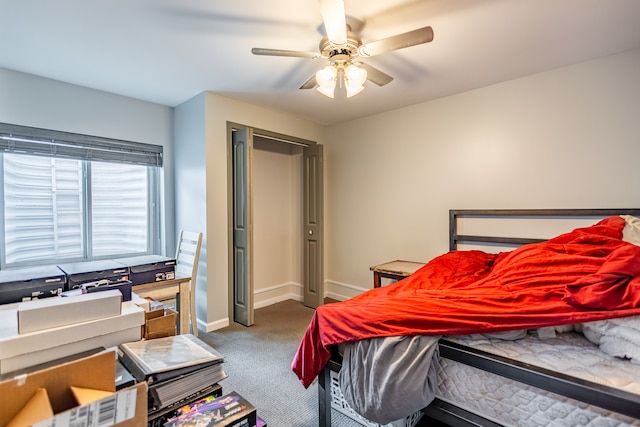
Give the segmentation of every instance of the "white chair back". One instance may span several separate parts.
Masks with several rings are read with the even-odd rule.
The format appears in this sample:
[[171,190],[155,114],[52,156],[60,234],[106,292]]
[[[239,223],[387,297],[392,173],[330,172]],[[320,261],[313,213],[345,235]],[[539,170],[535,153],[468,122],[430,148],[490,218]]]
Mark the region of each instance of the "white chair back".
[[[196,309],[196,289],[198,264],[202,239],[202,233],[193,232],[181,230],[178,240],[176,255],[176,276],[187,276],[191,277],[190,290],[190,311],[189,315],[191,320],[192,335],[198,336]],[[180,332],[185,334],[185,331]]]

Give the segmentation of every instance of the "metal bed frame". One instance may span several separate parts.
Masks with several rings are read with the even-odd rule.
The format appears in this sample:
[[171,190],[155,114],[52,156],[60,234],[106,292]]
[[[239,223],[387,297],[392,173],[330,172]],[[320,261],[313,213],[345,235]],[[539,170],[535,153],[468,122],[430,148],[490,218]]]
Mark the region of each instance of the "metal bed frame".
[[[640,419],[640,396],[599,384],[538,367],[441,339],[439,343],[440,357],[458,362],[529,385],[638,419]],[[546,239],[535,238],[468,235],[458,234],[459,220],[466,218],[512,218],[525,219],[530,218],[587,219],[592,218],[596,220],[609,216],[627,214],[640,217],[640,209],[530,209],[508,210],[449,210],[449,248],[454,251],[461,244],[488,244],[506,246],[516,246],[544,241]],[[426,416],[451,426],[481,426],[496,427],[502,425],[437,398],[422,410]],[[338,372],[341,367],[341,358],[335,351],[318,378],[319,414],[319,427],[331,427],[331,371]]]

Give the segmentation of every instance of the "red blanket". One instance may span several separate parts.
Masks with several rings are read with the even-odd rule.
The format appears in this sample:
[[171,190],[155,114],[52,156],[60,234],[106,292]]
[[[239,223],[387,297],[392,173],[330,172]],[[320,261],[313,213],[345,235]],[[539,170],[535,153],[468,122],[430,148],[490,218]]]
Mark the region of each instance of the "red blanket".
[[330,347],[340,343],[376,337],[410,335],[465,334],[534,328],[606,319],[640,314],[640,247],[621,241],[624,220],[618,216],[605,219],[590,227],[577,229],[541,243],[526,245],[509,252],[490,254],[479,251],[453,251],[436,258],[412,275],[394,284],[373,289],[346,301],[318,307],[302,340],[291,366],[305,388],[310,385],[330,358]]

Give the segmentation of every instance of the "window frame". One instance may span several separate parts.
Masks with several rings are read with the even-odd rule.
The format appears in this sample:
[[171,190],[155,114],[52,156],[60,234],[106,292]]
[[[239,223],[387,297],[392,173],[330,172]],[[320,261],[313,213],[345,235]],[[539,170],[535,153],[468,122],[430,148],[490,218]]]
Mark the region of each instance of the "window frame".
[[[0,123],[0,270],[47,264],[55,264],[119,258],[159,253],[162,238],[161,215],[161,181],[160,170],[162,166],[163,147],[155,145],[90,136]],[[81,159],[83,217],[83,257],[22,261],[7,265],[5,241],[5,197],[4,153],[18,155],[22,154],[38,156]],[[93,256],[93,237],[91,195],[91,162],[103,162],[146,166],[147,188],[147,233],[146,252],[126,253],[111,255]],[[29,141],[30,134],[37,135],[38,141]],[[74,141],[70,143],[59,138],[69,136]],[[85,147],[82,143],[83,137],[89,142]],[[30,143],[37,149],[30,151]],[[136,154],[129,156],[129,154],[137,150]],[[19,134],[13,132],[18,130]]]

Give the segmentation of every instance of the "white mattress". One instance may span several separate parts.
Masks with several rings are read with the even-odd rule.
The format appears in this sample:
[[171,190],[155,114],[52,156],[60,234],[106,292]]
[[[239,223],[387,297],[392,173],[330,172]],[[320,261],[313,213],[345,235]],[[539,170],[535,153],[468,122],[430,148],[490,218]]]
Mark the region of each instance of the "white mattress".
[[[439,384],[436,397],[501,424],[516,426],[640,426],[640,421],[527,385],[523,384],[456,362],[441,357],[439,361]],[[467,337],[447,337],[452,341],[523,362],[558,371],[569,375],[617,388],[640,395],[640,366],[605,354],[578,333],[559,334],[556,338],[542,339],[530,335],[526,340],[509,341],[482,339],[478,340]]]

